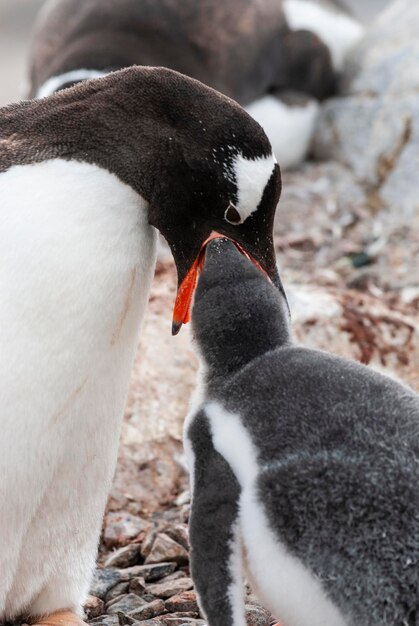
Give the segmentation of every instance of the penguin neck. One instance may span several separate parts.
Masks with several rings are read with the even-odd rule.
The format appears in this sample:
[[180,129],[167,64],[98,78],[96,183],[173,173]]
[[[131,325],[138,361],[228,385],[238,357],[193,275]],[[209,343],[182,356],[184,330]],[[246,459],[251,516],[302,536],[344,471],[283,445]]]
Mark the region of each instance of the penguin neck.
[[286,300],[281,294],[276,303],[275,310],[270,309],[258,311],[249,324],[249,317],[245,315],[236,317],[231,316],[227,319],[224,327],[219,329],[216,334],[212,334],[211,338],[195,336],[202,380],[208,393],[216,395],[219,389],[230,382],[240,371],[255,360],[272,351],[292,344],[292,335],[290,325],[289,309]]

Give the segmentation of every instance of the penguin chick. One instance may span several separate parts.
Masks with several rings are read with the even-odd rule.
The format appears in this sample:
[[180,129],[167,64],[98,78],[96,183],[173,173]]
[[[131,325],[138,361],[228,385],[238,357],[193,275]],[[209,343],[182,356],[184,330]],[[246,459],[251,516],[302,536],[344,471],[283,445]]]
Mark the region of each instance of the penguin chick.
[[419,396],[408,387],[355,362],[323,352],[302,348],[293,342],[284,298],[229,240],[215,240],[208,245],[205,263],[196,293],[192,316],[194,335],[202,366],[201,389],[185,424],[184,441],[191,472],[192,498],[190,530],[192,574],[202,610],[211,626],[245,626],[243,572],[260,599],[285,626],[417,626],[419,615]]

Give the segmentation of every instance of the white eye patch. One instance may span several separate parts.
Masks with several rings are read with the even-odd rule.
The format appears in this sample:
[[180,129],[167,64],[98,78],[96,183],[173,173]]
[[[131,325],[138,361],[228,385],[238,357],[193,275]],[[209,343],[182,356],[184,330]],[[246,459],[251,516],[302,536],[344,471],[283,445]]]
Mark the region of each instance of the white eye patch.
[[[276,162],[276,158],[272,155],[265,157],[261,157],[254,159],[248,159],[239,154],[234,158],[233,165],[238,195],[238,200],[234,207],[242,221],[233,223],[243,223],[258,207],[260,203],[267,184],[272,175]],[[225,216],[227,221],[230,221],[227,217],[228,209]]]

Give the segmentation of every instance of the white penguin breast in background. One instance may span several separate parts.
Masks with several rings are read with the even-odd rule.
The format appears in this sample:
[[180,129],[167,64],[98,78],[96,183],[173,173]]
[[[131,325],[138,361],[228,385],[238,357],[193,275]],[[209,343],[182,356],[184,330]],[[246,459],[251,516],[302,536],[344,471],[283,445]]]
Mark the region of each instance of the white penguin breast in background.
[[292,30],[306,29],[311,31],[317,35],[329,48],[335,70],[339,72],[343,70],[346,58],[349,53],[362,38],[365,32],[363,26],[349,15],[339,10],[334,11],[318,3],[307,0],[285,0],[283,7],[288,24]]
[[0,514],[0,619],[30,609],[32,615],[79,605],[81,595],[86,593],[97,547],[96,542],[116,459],[120,427],[140,323],[144,312],[155,265],[157,232],[148,224],[145,201],[114,175],[94,165],[72,161],[52,160],[38,164],[16,166],[0,175],[0,349],[0,494],[4,515]]
[[246,110],[263,128],[272,146],[273,152],[282,169],[286,170],[296,167],[306,158],[317,119],[319,105],[315,100],[309,99],[304,104],[290,106],[270,94],[246,106]]

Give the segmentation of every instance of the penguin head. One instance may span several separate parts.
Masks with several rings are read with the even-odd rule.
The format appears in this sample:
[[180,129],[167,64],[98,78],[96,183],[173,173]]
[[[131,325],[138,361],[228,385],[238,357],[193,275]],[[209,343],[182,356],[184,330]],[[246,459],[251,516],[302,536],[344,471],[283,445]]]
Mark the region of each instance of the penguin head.
[[337,76],[334,69],[332,57],[329,49],[321,39],[311,31],[302,29],[289,32],[284,38],[284,47],[286,51],[287,67],[287,86],[289,90],[293,90],[307,94],[319,100],[323,100],[336,93],[337,85]]
[[201,272],[195,295],[192,313],[193,334],[200,354],[210,373],[224,376],[230,374],[263,353],[290,342],[289,313],[285,297],[272,283],[260,266],[233,242],[223,238],[218,238],[209,242],[202,253]]
[[273,155],[270,143],[261,127],[237,103],[196,81],[169,70],[160,70],[157,79],[159,96],[153,109],[153,129],[159,145],[159,153],[154,155],[153,187],[149,195],[149,222],[163,234],[171,249],[178,269],[179,293],[174,315],[173,332],[177,332],[182,324],[189,319],[189,308],[196,280],[196,264],[201,248],[213,231],[225,235],[239,244],[256,260],[274,283],[280,286],[276,265],[272,233],[274,216],[281,190],[280,169]]

